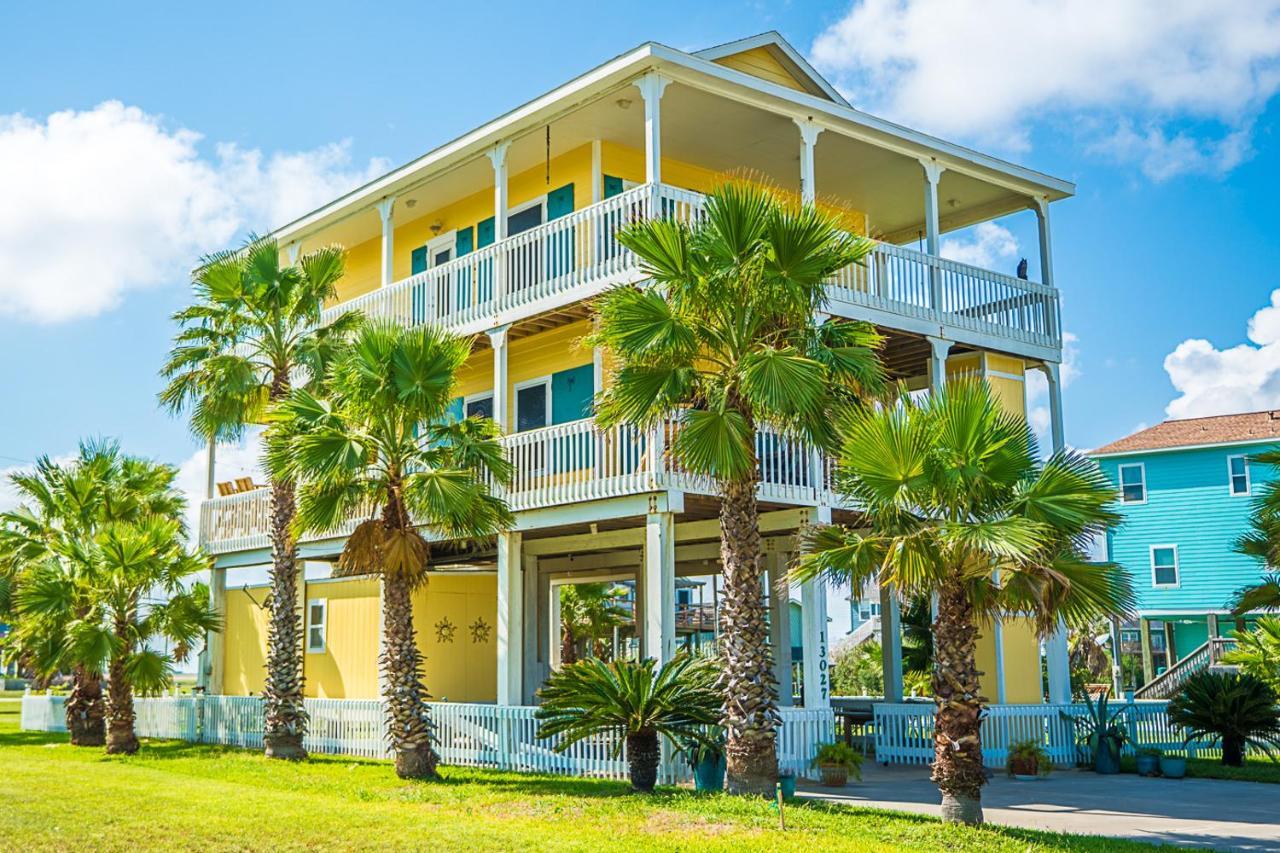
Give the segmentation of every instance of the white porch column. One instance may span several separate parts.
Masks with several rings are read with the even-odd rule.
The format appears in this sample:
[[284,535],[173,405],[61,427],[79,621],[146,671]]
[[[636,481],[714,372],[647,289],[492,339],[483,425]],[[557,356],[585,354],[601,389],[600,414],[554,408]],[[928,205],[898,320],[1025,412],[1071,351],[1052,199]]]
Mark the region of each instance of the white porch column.
[[494,172],[494,207],[495,241],[505,239],[507,234],[508,186],[507,155],[510,144],[508,140],[496,144],[488,153]]
[[898,703],[903,701],[902,647],[900,625],[900,611],[897,598],[889,587],[881,586],[879,590],[880,599],[882,663],[884,683],[884,695],[887,702]]
[[497,698],[498,705],[517,705],[523,702],[524,578],[522,562],[522,534],[518,532],[499,533],[497,545]]
[[488,331],[490,341],[494,356],[494,376],[493,401],[494,419],[502,433],[509,433],[510,417],[508,399],[508,336],[509,324]]
[[[929,256],[937,257],[940,252],[940,229],[938,191],[941,175],[946,169],[935,161],[923,159],[921,161],[925,177],[924,210],[926,251]],[[940,270],[932,267],[930,271],[931,303],[935,311],[942,310],[942,290]]]
[[290,266],[296,265],[300,252],[301,245],[299,241],[295,240],[287,244],[286,249]]
[[[225,624],[223,631],[211,631],[206,634],[205,643],[205,661],[200,675],[207,693],[211,695],[220,695],[224,688]],[[226,569],[214,565],[210,571],[210,601],[212,610],[225,620],[226,610]],[[216,493],[216,441],[210,438],[207,447],[206,498],[212,500]]]
[[660,665],[670,660],[675,654],[675,534],[674,514],[670,512],[651,512],[646,515],[645,542],[643,552],[643,617],[644,621],[643,657],[654,658]]
[[655,72],[648,72],[636,84],[644,101],[645,181],[654,187],[661,182],[661,137],[660,102],[666,87],[670,81]]
[[[1045,640],[1048,676],[1049,700],[1052,704],[1071,702],[1071,691],[1068,634],[1064,619],[1059,618],[1057,630]],[[1059,365],[1055,363],[1045,363],[1040,366],[1048,379],[1051,428],[1051,444],[1054,454],[1065,450],[1065,442],[1063,425]]]
[[1047,362],[1039,365],[1039,369],[1045,374],[1047,380],[1050,415],[1051,445],[1054,453],[1058,453],[1065,449],[1065,440],[1062,404],[1060,374],[1060,364],[1051,362]]
[[394,196],[388,196],[377,203],[376,208],[381,219],[382,230],[381,243],[381,287],[390,286],[393,280],[394,242]]
[[815,579],[801,583],[801,600],[803,627],[803,672],[803,704],[805,708],[822,708],[830,706],[830,677],[828,663],[829,641],[826,584],[821,580]]
[[790,609],[790,596],[786,576],[789,556],[786,552],[770,551],[766,553],[766,575],[768,588],[770,640],[774,654],[774,674],[778,692],[778,705],[790,707],[793,703]]
[[1037,217],[1041,276],[1041,283],[1053,287],[1052,252],[1049,219],[1049,205],[1048,200],[1038,196],[1035,200],[1035,209]]
[[801,199],[804,204],[812,204],[816,201],[815,166],[814,154],[817,138],[823,129],[811,121],[795,119],[796,123],[799,128],[802,142],[800,152],[800,165]]
[[593,204],[598,203],[604,199],[602,153],[602,141],[594,138],[591,143],[591,199]]
[[930,388],[933,393],[941,393],[946,383],[946,360],[953,342],[941,338],[929,336],[927,339],[931,346],[929,366],[929,376]]

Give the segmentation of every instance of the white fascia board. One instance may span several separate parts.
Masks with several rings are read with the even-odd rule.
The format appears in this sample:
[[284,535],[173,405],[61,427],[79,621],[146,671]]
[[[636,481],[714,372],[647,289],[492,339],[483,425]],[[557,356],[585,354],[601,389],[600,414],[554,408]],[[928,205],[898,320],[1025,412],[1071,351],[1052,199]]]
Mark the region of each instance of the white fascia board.
[[1239,447],[1245,447],[1253,445],[1280,445],[1280,436],[1275,437],[1250,439],[1229,442],[1216,442],[1200,444],[1191,444],[1139,450],[1117,451],[1104,453],[1086,452],[1087,457],[1093,459],[1109,459],[1184,451]]
[[[1074,183],[1007,162],[925,134],[804,92],[800,92],[659,44],[652,44],[653,56],[665,63],[705,75],[721,83],[754,90],[773,99],[783,101],[794,117],[808,118],[836,132],[860,138],[874,145],[914,157],[932,157],[946,167],[1030,196],[1043,195],[1064,198],[1075,194]],[[686,75],[681,81],[697,86],[705,82]]]

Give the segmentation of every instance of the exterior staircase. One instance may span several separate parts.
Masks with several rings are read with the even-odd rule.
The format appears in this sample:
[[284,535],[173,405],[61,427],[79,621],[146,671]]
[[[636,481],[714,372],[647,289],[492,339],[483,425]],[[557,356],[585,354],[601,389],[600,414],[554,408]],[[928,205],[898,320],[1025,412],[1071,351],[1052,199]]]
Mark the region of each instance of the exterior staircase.
[[1226,668],[1221,663],[1223,655],[1235,647],[1235,639],[1218,637],[1210,639],[1177,662],[1155,678],[1135,691],[1134,699],[1167,699],[1173,696],[1184,682],[1193,675],[1207,669]]

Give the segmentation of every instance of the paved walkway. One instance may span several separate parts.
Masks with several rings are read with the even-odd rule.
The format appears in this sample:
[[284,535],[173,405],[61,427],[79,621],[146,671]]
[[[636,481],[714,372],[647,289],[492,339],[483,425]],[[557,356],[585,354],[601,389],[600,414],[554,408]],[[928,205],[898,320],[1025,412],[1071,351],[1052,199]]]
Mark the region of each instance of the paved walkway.
[[[1280,785],[1203,779],[1168,780],[1127,774],[1101,776],[1090,771],[1060,770],[1037,782],[1018,782],[1000,773],[984,788],[983,801],[987,822],[1070,833],[1095,834],[1191,847],[1249,851],[1280,851]],[[877,766],[867,761],[863,781],[836,790],[802,782],[800,793],[843,803],[935,815],[939,814],[939,795],[925,767]]]

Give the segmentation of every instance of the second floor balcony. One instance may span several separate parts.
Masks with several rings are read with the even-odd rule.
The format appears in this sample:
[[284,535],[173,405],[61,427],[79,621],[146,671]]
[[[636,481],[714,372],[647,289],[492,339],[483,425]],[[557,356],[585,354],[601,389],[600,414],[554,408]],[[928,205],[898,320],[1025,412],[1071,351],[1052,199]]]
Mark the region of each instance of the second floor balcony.
[[[641,430],[623,425],[604,429],[589,418],[505,436],[500,440],[515,472],[507,486],[491,486],[517,513],[557,506],[672,490],[711,497],[718,491],[712,479],[686,471],[667,454],[668,441],[677,425],[669,422],[664,428]],[[755,440],[760,474],[759,498],[763,503],[794,506],[841,505],[832,490],[830,461],[799,440],[762,429]],[[213,555],[269,548],[270,514],[270,489],[258,489],[208,500],[201,506],[200,544]],[[362,521],[375,513],[359,513],[333,530],[304,535],[304,543],[346,537]]]
[[[668,184],[643,184],[325,310],[325,322],[351,309],[407,325],[435,323],[461,334],[473,334],[579,303],[615,285],[641,281],[638,260],[616,240],[618,232],[632,222],[656,216],[692,223],[702,214],[704,195]],[[1061,344],[1058,292],[1051,286],[878,241],[864,263],[846,268],[830,282],[828,310],[839,316],[868,320],[882,327],[1036,357],[1053,357]]]

